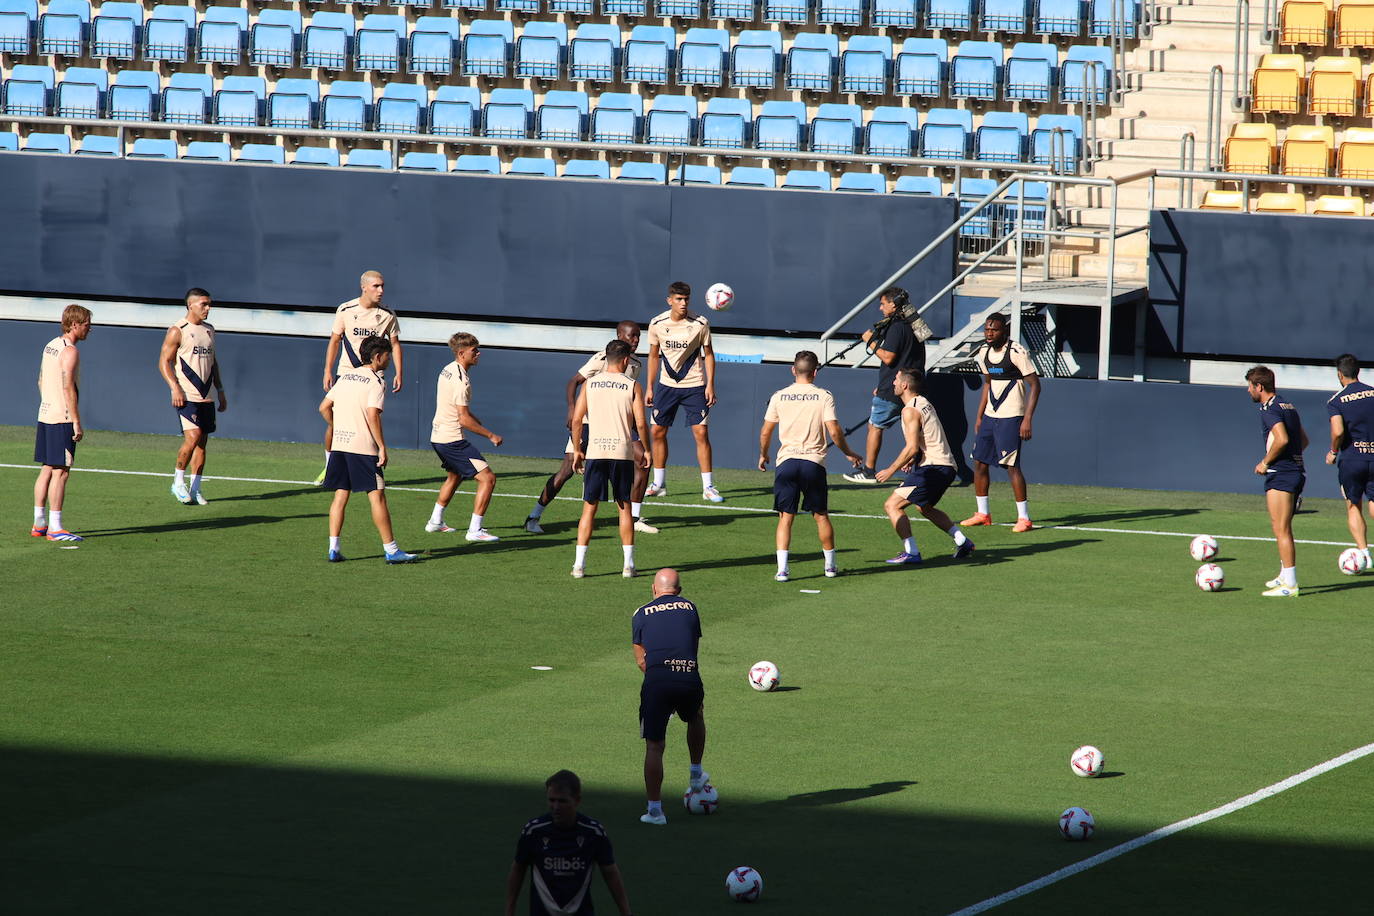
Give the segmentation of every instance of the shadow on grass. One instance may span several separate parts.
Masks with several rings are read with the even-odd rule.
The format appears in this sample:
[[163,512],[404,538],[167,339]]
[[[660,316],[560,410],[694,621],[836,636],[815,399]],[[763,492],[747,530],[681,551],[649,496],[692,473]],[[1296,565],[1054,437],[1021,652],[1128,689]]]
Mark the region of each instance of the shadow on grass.
[[326,491],[322,487],[308,486],[300,486],[286,489],[282,489],[268,492],[219,497],[211,501],[215,503],[226,502],[267,500],[300,496],[313,493],[327,493],[332,497],[333,491]]
[[873,783],[866,787],[832,789],[796,794],[772,803],[777,805],[810,807],[840,804],[893,793],[901,791],[905,787],[917,785],[913,779]]
[[[322,517],[320,512],[293,515],[269,516],[254,515],[240,516],[192,518],[182,521],[152,525],[89,530],[81,533],[86,538],[206,530],[229,529],[248,526],[275,523],[290,520]],[[188,507],[188,513],[194,508],[200,511],[205,511],[200,507]]]
[[1198,514],[1202,510],[1195,508],[1145,508],[1104,512],[1089,512],[1059,516],[1046,520],[1046,527],[1063,526],[1079,526],[1156,519],[1169,519],[1180,518]]
[[[956,560],[948,551],[937,554],[926,553],[921,564],[888,564],[882,561],[873,561],[862,566],[850,565],[843,568],[842,576],[852,576],[902,572],[914,575],[919,569],[958,566],[973,567],[1010,562],[1025,557],[1056,550],[1069,549],[1089,543],[1098,543],[1098,538],[1077,538],[1064,540],[1027,542],[1013,546],[977,547],[972,557]],[[946,543],[941,545],[942,550],[953,550]]]

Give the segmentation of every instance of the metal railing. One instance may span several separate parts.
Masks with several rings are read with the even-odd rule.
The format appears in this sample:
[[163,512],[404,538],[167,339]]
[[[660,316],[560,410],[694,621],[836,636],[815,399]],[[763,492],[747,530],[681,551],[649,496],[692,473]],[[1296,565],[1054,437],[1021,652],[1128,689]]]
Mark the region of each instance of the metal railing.
[[[1237,0],[1234,26],[1233,83],[1232,108],[1236,111],[1245,111],[1251,103],[1249,78],[1250,30],[1250,0]],[[1266,0],[1265,13],[1267,21],[1268,0]],[[1268,30],[1266,20],[1266,36]]]
[[[1182,136],[1180,144],[1179,171],[1196,171],[1195,157],[1196,151],[1195,133],[1189,131]],[[1180,207],[1189,208],[1193,207],[1193,188],[1191,182],[1180,182]],[[1186,204],[1182,201],[1187,200]]]
[[1184,190],[1184,186],[1193,181],[1232,182],[1238,184],[1248,208],[1253,185],[1281,184],[1296,187],[1311,187],[1344,188],[1348,191],[1362,190],[1374,192],[1374,179],[1353,179],[1334,177],[1310,177],[1274,174],[1259,174],[1233,173],[1216,170],[1198,171],[1181,169],[1177,170],[1157,170],[1151,180],[1151,195],[1154,196],[1155,178],[1179,179],[1178,209],[1190,209],[1192,204],[1185,204]]
[[1222,145],[1221,135],[1223,115],[1224,72],[1220,65],[1214,65],[1209,73],[1207,101],[1208,105],[1205,144],[1205,161],[1207,169],[1213,169],[1218,165],[1221,157]]

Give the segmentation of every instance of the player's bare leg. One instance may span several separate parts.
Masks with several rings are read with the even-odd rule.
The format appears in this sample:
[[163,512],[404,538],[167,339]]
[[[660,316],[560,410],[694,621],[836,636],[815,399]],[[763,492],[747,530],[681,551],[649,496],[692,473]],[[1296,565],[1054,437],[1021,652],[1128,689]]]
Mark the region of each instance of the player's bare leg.
[[668,427],[653,425],[650,427],[651,439],[651,448],[652,464],[655,471],[661,471],[666,469],[669,452],[667,440]]
[[52,532],[65,530],[61,517],[69,471],[69,467],[42,465],[34,489],[34,523],[30,533],[35,537],[42,537]]
[[[699,767],[703,760],[707,734],[704,718],[704,709],[699,709],[693,719],[687,723],[686,738],[689,754],[689,761],[695,767]],[[660,779],[661,777],[661,754],[660,756]]]
[[986,463],[975,460],[973,481],[975,497],[977,502],[977,509],[974,515],[960,523],[965,527],[992,524],[988,503],[990,488],[990,468]]
[[329,535],[332,540],[340,537],[346,514],[346,507],[349,499],[350,491],[346,490],[336,490],[329,512]]
[[524,524],[525,531],[537,534],[545,533],[539,522],[545,509],[553,502],[563,487],[575,472],[571,453],[566,453],[557,471],[547,479],[536,502],[536,506],[531,511]]
[[645,739],[644,781],[646,792],[646,798],[650,803],[661,802],[662,786],[664,771],[663,762],[666,742],[662,740],[655,740]]
[[622,575],[627,578],[633,578],[636,574],[634,551],[635,522],[630,503],[623,501],[617,501],[618,515],[618,524],[623,553],[623,566]]
[[475,475],[476,489],[473,511],[465,538],[471,542],[494,542],[500,539],[487,532],[483,525],[484,517],[489,507],[496,484],[496,476],[490,467],[484,467]]
[[870,423],[867,427],[864,469],[872,469],[876,467],[881,448],[883,437],[883,429]]
[[1006,468],[1016,504],[1018,518],[1012,530],[1019,533],[1032,530],[1033,526],[1029,516],[1027,497],[1027,485],[1023,474],[1019,465],[1011,465]]
[[822,549],[829,551],[835,549],[834,529],[828,514],[824,513],[814,513],[818,536]]
[[430,518],[425,527],[426,531],[432,533],[452,533],[457,530],[447,525],[444,516],[445,511],[458,490],[463,478],[455,472],[449,471],[439,489],[435,504]]
[[789,555],[792,530],[796,515],[792,513],[779,512],[775,536],[775,543],[777,566],[775,581],[784,582],[788,581],[790,575],[789,562]]
[[716,504],[724,501],[714,483],[713,478],[712,449],[707,425],[704,421],[691,428],[695,440],[698,463],[701,471],[703,489],[702,498]]
[[[1354,540],[1356,547],[1362,551],[1368,551],[1367,532],[1367,525],[1359,503],[1347,503],[1348,526]],[[1370,515],[1374,518],[1374,501],[1370,501],[1369,506]]]
[[[196,502],[192,489],[188,487],[185,479],[186,471],[190,469],[193,479],[197,478],[203,469],[205,459],[204,452],[205,432],[198,428],[183,430],[183,442],[179,448],[176,459],[174,480],[171,490],[176,499],[185,504],[192,504]],[[198,490],[198,479],[194,489]]]
[[573,577],[581,579],[584,575],[586,555],[588,550],[598,508],[600,503],[584,501],[581,515],[578,524],[575,560],[572,572]]
[[974,548],[974,544],[962,531],[944,511],[934,506],[918,506],[917,508],[925,518],[942,531],[950,535],[955,545],[955,550],[953,555],[955,559],[964,559],[972,555]]
[[642,518],[642,506],[649,483],[649,469],[634,462],[634,476],[631,493],[631,508],[635,530],[647,534],[659,534],[659,529]]
[[1285,491],[1272,489],[1266,491],[1266,505],[1268,510],[1280,560],[1281,568],[1278,578],[1271,583],[1271,588],[1261,594],[1267,597],[1288,597],[1297,595],[1296,560],[1296,550],[1292,530],[1292,521],[1296,506],[1295,494]]

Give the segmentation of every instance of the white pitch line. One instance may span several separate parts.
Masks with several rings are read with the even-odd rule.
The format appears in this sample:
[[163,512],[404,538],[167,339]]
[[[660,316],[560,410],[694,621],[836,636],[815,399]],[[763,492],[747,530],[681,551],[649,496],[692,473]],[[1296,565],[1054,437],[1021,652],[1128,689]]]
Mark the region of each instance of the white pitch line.
[[[1045,525],[1036,527],[1051,530],[1193,538],[1200,533],[1062,525]],[[774,509],[739,506],[720,507],[700,504],[667,502],[656,500],[646,505],[714,511],[728,511],[774,515]],[[240,482],[289,484],[303,486],[314,486],[313,481],[261,478],[218,476],[207,476],[203,479]],[[96,468],[74,467],[72,471],[148,477],[168,477],[165,472],[134,471]],[[833,512],[832,517],[887,521],[886,515],[874,515]],[[1213,534],[1220,539],[1265,542],[1272,541],[1273,537]],[[1322,546],[1349,546],[1348,542],[1304,539],[1295,539],[1295,543]],[[404,487],[388,485],[386,489],[400,492],[437,493],[437,488]],[[492,496],[528,500],[537,498],[537,494],[521,494],[497,492]],[[34,470],[34,465],[0,463],[0,468]],[[580,497],[560,497],[555,498],[562,501],[581,502]],[[1011,523],[997,523],[1001,527],[1011,527]]]
[[1179,821],[1111,848],[1094,856],[1058,870],[1007,892],[954,912],[949,916],[974,916],[1104,863],[1127,853],[1195,826],[1224,816],[1276,795],[1339,767],[1374,753],[1374,742],[1347,752],[1273,784],[1206,812]]

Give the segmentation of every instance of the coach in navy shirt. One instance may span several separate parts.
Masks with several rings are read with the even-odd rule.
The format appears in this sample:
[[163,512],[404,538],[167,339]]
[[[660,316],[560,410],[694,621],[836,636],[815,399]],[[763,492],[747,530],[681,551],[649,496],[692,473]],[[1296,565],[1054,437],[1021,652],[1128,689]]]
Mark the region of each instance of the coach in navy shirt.
[[667,724],[674,712],[687,724],[687,742],[691,764],[689,791],[701,790],[708,778],[701,765],[706,737],[703,708],[704,690],[699,672],[697,654],[701,630],[698,612],[694,603],[680,596],[681,587],[678,572],[666,567],[656,574],[653,584],[653,600],[636,610],[632,623],[633,645],[638,666],[644,674],[640,703],[641,736],[646,742],[644,773],[648,810],[640,819],[644,823],[664,825],[667,821],[662,809],[661,795]]
[[1353,354],[1344,354],[1336,359],[1337,379],[1343,387],[1327,402],[1330,421],[1331,447],[1326,459],[1327,463],[1338,464],[1338,475],[1343,496],[1347,500],[1348,524],[1356,545],[1364,553],[1366,568],[1372,564],[1367,537],[1367,526],[1363,516],[1361,502],[1367,502],[1370,513],[1374,517],[1374,387],[1359,381],[1360,363]]

